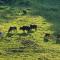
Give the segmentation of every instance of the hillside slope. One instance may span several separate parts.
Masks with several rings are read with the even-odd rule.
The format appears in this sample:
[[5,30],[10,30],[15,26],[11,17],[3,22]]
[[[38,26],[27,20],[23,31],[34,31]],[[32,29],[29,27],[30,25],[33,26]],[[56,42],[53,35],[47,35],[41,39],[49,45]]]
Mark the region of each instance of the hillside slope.
[[[56,44],[57,40],[58,39],[53,38],[51,40],[50,38],[48,42],[44,42],[44,37],[45,33],[49,33],[53,35],[56,34],[60,33],[60,27],[59,29],[60,25],[60,0],[0,0],[0,32],[3,32],[4,33],[2,38],[0,38],[0,60],[60,60],[60,43],[58,44]],[[29,26],[31,24],[36,24],[38,27],[36,31],[34,30],[31,31],[27,33],[27,31],[25,31],[25,32],[19,29],[21,26],[25,26],[25,25]],[[13,31],[9,33],[8,32],[10,26],[15,26],[17,27],[17,31]],[[33,43],[28,44],[28,43],[24,45],[24,44],[20,42],[25,40],[25,41],[29,41]]]

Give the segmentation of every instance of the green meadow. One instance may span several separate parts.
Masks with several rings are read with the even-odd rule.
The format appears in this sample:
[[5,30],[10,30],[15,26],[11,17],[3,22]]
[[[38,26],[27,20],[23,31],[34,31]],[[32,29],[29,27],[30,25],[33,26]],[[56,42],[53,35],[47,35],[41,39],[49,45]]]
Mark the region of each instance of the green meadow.
[[[60,44],[56,44],[56,39],[51,39],[47,42],[44,42],[44,37],[45,33],[49,33],[53,35],[55,34],[55,35],[59,33],[60,33],[60,0],[10,0],[12,1],[8,0],[4,1],[4,0],[0,3],[0,32],[3,32],[3,36],[4,37],[0,38],[0,60],[60,60]],[[37,31],[33,30],[27,33],[27,31],[25,31],[25,32],[19,29],[22,26],[29,26],[31,24],[36,24],[37,26],[37,30],[35,30]],[[26,47],[20,42],[23,40],[29,40],[34,42],[34,44],[27,46],[28,47],[23,50],[24,49],[20,49],[24,51],[23,52],[21,51],[15,51],[20,48],[18,47],[23,47],[21,46]],[[12,27],[10,26],[15,26],[17,27],[17,31],[13,31],[8,34],[9,27]],[[17,49],[14,51],[12,51],[12,48]],[[25,15],[23,11],[23,9],[26,13]],[[34,47],[31,47],[32,46]]]

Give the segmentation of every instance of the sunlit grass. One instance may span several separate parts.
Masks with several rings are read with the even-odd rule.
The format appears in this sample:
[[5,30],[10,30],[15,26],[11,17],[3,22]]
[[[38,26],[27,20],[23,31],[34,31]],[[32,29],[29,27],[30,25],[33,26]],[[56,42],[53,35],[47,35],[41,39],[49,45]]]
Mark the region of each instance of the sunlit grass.
[[[20,6],[15,6],[13,3],[13,7],[12,4],[10,7],[8,4],[3,6],[0,6],[0,32],[3,32],[4,34],[3,38],[1,39],[0,40],[0,60],[60,60],[60,44],[56,44],[56,40],[52,39],[47,42],[44,42],[44,34],[47,33],[53,34],[54,33],[60,32],[60,27],[59,29],[60,25],[60,9],[59,7],[60,5],[58,0],[52,1],[53,0],[48,1],[50,0],[43,1],[45,0],[28,0],[33,4],[30,4],[32,5],[26,8],[26,6],[22,7]],[[28,51],[26,52],[19,53],[21,52],[19,52],[7,54],[10,52],[6,51],[10,48],[19,48],[19,47],[24,45],[21,44],[21,40],[24,40],[22,39],[34,41],[39,47],[38,47],[40,51],[39,52],[39,53],[33,51],[33,49],[31,48],[27,49],[29,48],[25,49]],[[18,28],[22,27],[20,26],[25,26],[25,25],[29,26],[31,24],[36,24],[38,26],[37,31],[33,30],[32,34],[31,32],[27,34],[26,35],[26,36],[22,34],[24,32]],[[10,26],[16,26],[17,28],[17,32],[15,31],[11,32],[13,33],[13,36],[11,37],[6,36],[8,32]],[[23,15],[25,16],[21,15],[24,13],[21,11],[25,10],[27,11],[27,15]],[[16,0],[16,3],[15,4],[18,4],[19,0],[18,1]],[[26,0],[21,0],[24,1]]]
[[[55,43],[53,44],[53,41],[47,43],[44,43],[44,41],[43,38],[45,33],[51,33],[52,34],[54,31],[51,30],[51,26],[53,26],[53,24],[47,22],[43,17],[39,16],[36,17],[36,16],[21,16],[15,19],[15,20],[9,22],[9,23],[5,23],[1,25],[2,30],[1,31],[6,32],[5,35],[6,35],[10,26],[16,26],[18,28],[16,34],[14,33],[13,38],[10,37],[9,39],[8,37],[4,37],[4,39],[2,39],[2,41],[0,42],[1,52],[4,52],[3,54],[6,54],[6,52],[4,52],[4,50],[9,48],[15,48],[21,46],[22,46],[21,43],[17,41],[19,41],[24,38],[28,40],[29,39],[29,40],[32,40],[35,41],[39,46],[41,46],[44,51],[42,51],[42,53],[37,53],[37,54],[34,53],[32,51],[31,54],[32,56],[28,56],[26,57],[25,58],[22,56],[22,54],[19,54],[19,56],[18,56],[18,53],[15,54],[13,54],[13,57],[18,57],[16,59],[15,58],[11,58],[8,56],[7,57],[3,55],[1,57],[3,57],[3,56],[6,57],[6,59],[15,59],[16,60],[17,59],[18,60],[21,59],[22,60],[22,58],[24,59],[26,59],[26,58],[30,60],[30,59],[33,59],[36,58],[37,59],[39,58],[39,55],[41,59],[43,58],[44,59],[44,56],[47,56],[45,58],[47,58],[47,59],[52,59],[53,60],[52,58],[52,53],[54,57],[55,58],[54,54],[56,54],[57,57],[59,58],[57,55],[59,53],[57,52],[58,50],[56,50],[58,48],[59,45],[56,45]],[[23,33],[23,31],[19,30],[19,27],[24,26],[24,25],[28,25],[29,26],[30,24],[36,24],[38,27],[37,31],[35,31],[33,33],[32,32],[30,36],[26,36],[24,37],[24,36],[15,35],[18,34],[19,32],[20,34]],[[28,53],[28,55],[30,55],[30,53],[29,52],[27,52]],[[24,57],[26,54],[24,54]],[[56,51],[56,53],[54,53]],[[21,56],[23,57],[21,58]],[[60,49],[60,46],[59,49]],[[19,37],[21,37],[19,38]],[[54,51],[53,50],[54,49]],[[44,49],[43,48],[44,48]],[[59,50],[60,51],[60,50]],[[44,52],[45,51],[45,52]],[[36,55],[37,55],[37,56]],[[51,56],[50,56],[51,55]],[[12,56],[11,57],[12,57]],[[32,57],[33,56],[33,57]],[[36,57],[35,57],[36,56]],[[47,57],[48,56],[48,57]],[[8,57],[9,57],[9,58]]]

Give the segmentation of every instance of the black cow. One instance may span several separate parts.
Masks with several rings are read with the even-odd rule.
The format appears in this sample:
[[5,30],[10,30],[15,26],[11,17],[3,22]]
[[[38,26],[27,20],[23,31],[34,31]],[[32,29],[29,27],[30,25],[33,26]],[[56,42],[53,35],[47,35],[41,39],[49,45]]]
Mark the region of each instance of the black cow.
[[9,32],[13,30],[17,30],[17,27],[13,26],[14,27],[10,27],[8,31]]
[[33,29],[37,30],[37,25],[30,25],[30,28]]
[[25,31],[30,31],[32,29],[28,26],[23,26],[19,28],[24,31],[27,30]]

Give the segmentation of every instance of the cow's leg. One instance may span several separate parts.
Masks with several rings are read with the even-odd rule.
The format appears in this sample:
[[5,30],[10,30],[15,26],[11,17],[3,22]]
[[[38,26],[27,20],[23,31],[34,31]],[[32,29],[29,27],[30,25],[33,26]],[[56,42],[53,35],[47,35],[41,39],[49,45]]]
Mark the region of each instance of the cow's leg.
[[17,29],[15,29],[15,33],[17,33]]

